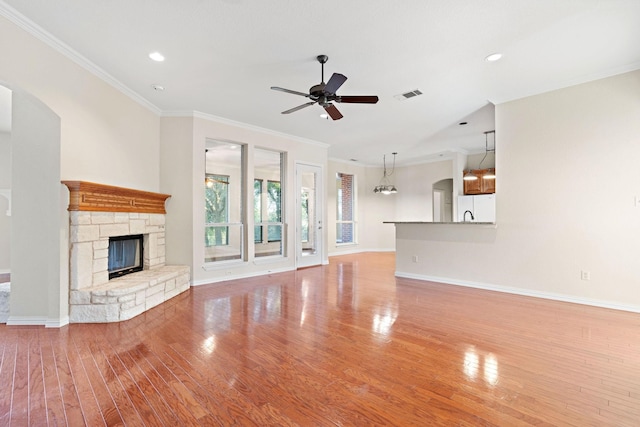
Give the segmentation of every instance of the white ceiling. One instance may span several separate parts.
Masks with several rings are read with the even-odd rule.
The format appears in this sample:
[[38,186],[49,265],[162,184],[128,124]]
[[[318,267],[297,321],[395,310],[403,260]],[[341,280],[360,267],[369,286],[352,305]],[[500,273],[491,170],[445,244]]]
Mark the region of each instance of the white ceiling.
[[[640,0],[412,0],[392,1],[370,0],[179,0],[120,0],[98,1],[76,0],[5,0],[3,7],[9,6],[64,43],[167,115],[196,111],[311,140],[330,144],[329,157],[346,160],[355,159],[364,164],[381,165],[382,155],[397,151],[399,164],[425,159],[453,150],[484,151],[484,131],[493,129],[494,104],[640,68]],[[303,92],[321,81],[318,54],[326,54],[325,81],[334,71],[348,76],[338,95],[379,95],[380,101],[375,105],[337,104],[344,117],[338,121],[320,119],[321,106],[315,105],[285,116],[279,113],[308,101],[305,97],[269,90],[272,85]],[[418,88],[424,95],[401,101],[393,96]],[[150,60],[148,53],[159,50],[167,59],[160,64]],[[492,64],[483,59],[493,52],[503,53],[503,59]],[[165,91],[155,91],[151,85],[163,85]]]

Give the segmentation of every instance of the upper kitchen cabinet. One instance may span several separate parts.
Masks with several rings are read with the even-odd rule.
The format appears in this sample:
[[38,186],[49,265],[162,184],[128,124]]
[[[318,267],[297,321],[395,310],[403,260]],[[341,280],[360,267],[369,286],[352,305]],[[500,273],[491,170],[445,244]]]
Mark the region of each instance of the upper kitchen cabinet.
[[[463,175],[472,174],[477,178],[472,180],[464,179],[463,182],[464,195],[485,194],[491,194],[495,193],[495,171],[494,167],[489,169],[482,169],[467,171]],[[491,173],[494,177],[492,178],[487,178],[486,176]]]
[[463,191],[465,195],[487,194],[491,194],[495,193],[495,182],[496,178],[495,159],[496,143],[494,130],[484,132],[485,140],[485,151],[477,169],[468,168],[463,174]]

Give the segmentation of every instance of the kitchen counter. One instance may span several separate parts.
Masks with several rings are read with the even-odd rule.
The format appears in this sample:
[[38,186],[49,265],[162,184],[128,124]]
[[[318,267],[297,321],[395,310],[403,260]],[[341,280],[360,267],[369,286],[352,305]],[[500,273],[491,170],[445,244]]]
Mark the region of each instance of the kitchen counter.
[[425,225],[438,225],[475,226],[483,226],[491,228],[496,228],[496,223],[492,222],[473,222],[469,221],[465,222],[444,222],[422,221],[383,221],[383,223],[388,224],[393,224],[400,225],[398,224]]

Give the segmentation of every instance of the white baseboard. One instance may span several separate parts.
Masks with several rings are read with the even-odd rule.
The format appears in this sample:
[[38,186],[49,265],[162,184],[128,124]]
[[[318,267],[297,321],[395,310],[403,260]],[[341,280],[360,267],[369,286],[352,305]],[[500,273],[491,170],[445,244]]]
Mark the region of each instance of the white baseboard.
[[254,277],[261,276],[278,273],[291,271],[295,270],[295,267],[288,267],[284,268],[276,269],[271,269],[267,271],[262,271],[249,273],[245,274],[235,275],[231,275],[213,278],[203,279],[196,281],[191,281],[191,286],[197,286],[217,283],[225,281],[241,279]]
[[640,313],[640,307],[633,305],[627,305],[592,299],[538,291],[526,289],[515,288],[489,284],[441,277],[421,275],[396,271],[394,276],[405,278],[434,282],[451,285],[467,287],[500,292],[552,300],[573,303],[636,313]]
[[45,324],[46,329],[47,328],[59,328],[65,326],[69,324],[69,317],[68,315],[58,319],[48,319]]
[[344,255],[348,255],[369,252],[395,252],[395,248],[385,248],[381,249],[379,248],[375,249],[361,248],[355,247],[357,248],[351,248],[339,251],[335,251],[331,253],[329,253],[329,257]]
[[27,316],[9,316],[6,323],[9,326],[43,326],[47,324],[47,319],[43,317]]

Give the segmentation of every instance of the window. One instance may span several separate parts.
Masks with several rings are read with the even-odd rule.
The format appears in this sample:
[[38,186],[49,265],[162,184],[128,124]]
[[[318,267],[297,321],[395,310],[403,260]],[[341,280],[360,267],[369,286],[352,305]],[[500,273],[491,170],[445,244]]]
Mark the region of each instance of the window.
[[301,228],[300,237],[302,243],[309,243],[309,219],[310,215],[309,208],[309,201],[310,193],[303,189],[301,195]]
[[276,255],[282,255],[284,251],[283,241],[282,192],[281,184],[283,157],[283,153],[261,149],[254,149],[254,163],[255,167],[254,176],[254,231],[255,257],[260,257]]
[[262,221],[262,189],[263,179],[254,179],[254,239],[254,243],[262,243],[263,239],[262,232],[263,227],[259,225]]
[[356,243],[355,234],[355,199],[354,195],[355,185],[354,186],[355,176],[341,173],[336,173],[336,180],[336,243],[340,244],[351,243]]
[[211,262],[242,259],[244,251],[243,236],[243,226],[244,174],[243,165],[244,147],[240,144],[218,141],[206,140],[204,189],[205,207],[204,241],[205,251],[205,262]]
[[[223,223],[227,223],[229,219],[228,216],[229,176],[209,174],[205,174],[205,222],[208,224]],[[208,226],[205,231],[205,246],[221,246],[229,244],[228,237],[228,226]]]
[[281,211],[281,183],[278,181],[267,181],[267,209],[268,221],[271,223],[278,223],[281,225],[268,225],[268,242],[279,242],[282,238],[282,229],[281,222],[282,224]]

